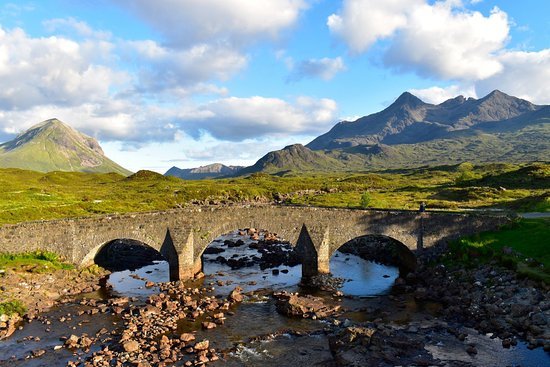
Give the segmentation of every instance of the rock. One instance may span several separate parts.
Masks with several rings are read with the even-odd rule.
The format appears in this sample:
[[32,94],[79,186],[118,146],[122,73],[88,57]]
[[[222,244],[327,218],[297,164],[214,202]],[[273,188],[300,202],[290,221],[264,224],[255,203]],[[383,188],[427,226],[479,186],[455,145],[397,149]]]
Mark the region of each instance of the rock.
[[197,351],[208,350],[209,346],[209,342],[208,340],[204,340],[200,342],[197,342],[194,347],[195,350]]
[[205,329],[211,329],[216,328],[217,325],[215,323],[211,322],[203,322],[202,324],[202,328]]
[[64,345],[69,348],[75,348],[78,346],[79,338],[77,335],[72,334],[65,342]]
[[36,358],[41,356],[45,354],[47,352],[43,349],[38,349],[40,350],[35,350],[31,352],[33,357]]
[[184,333],[180,335],[180,340],[186,343],[190,341],[196,340],[195,339],[195,335],[191,333]]
[[243,289],[242,288],[237,286],[237,287],[232,290],[229,295],[229,300],[235,302],[242,302],[244,298],[242,294],[241,293]]
[[134,340],[132,340],[125,342],[123,345],[123,349],[127,352],[129,353],[137,351],[140,349],[139,343],[138,342]]
[[547,324],[547,317],[541,312],[539,312],[532,315],[531,319],[534,324],[539,326],[543,326]]
[[293,317],[304,317],[302,318],[310,317],[323,318],[335,313],[340,309],[340,305],[327,305],[322,298],[311,296],[312,295],[301,296],[293,294],[283,293],[274,296],[277,298],[276,307],[278,312],[285,315]]
[[474,347],[476,346],[468,346],[466,350],[467,353],[471,355],[476,355],[478,352],[476,348]]

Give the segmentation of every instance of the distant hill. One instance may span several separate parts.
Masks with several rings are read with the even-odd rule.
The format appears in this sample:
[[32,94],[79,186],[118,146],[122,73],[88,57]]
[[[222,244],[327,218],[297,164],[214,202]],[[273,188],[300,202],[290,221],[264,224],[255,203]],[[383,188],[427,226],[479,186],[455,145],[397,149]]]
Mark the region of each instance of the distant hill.
[[261,158],[252,166],[244,168],[237,173],[241,175],[257,172],[274,173],[278,173],[286,171],[316,171],[343,170],[346,166],[345,162],[341,162],[338,158],[329,156],[322,152],[314,151],[300,144],[295,144],[286,147],[280,150],[270,152]]
[[216,178],[234,175],[244,167],[240,166],[228,166],[218,163],[212,164],[195,168],[185,169],[181,169],[175,166],[169,169],[165,174],[165,176],[172,176],[177,177],[188,180],[195,180]]
[[35,125],[12,140],[0,145],[0,168],[18,168],[44,172],[59,171],[104,173],[113,172],[128,176],[131,172],[107,158],[96,140],[77,131],[71,127],[56,119],[50,119]]
[[[337,124],[328,132],[318,137],[306,146],[314,150],[329,150],[350,147],[360,145],[368,145],[383,144],[387,145],[404,144],[412,144],[446,138],[452,138],[454,132],[477,128],[481,125],[491,126],[493,133],[499,132],[499,127],[508,125],[501,123],[512,119],[516,120],[516,127],[523,127],[534,121],[533,116],[538,111],[544,110],[544,106],[537,106],[525,100],[510,96],[497,90],[495,90],[483,98],[477,99],[460,96],[436,105],[426,103],[408,92],[403,93],[397,100],[383,111],[366,116],[354,121],[343,121]],[[550,118],[550,113],[545,115]]]
[[453,164],[468,161],[475,163],[500,162],[523,162],[548,161],[550,156],[550,106],[537,106],[525,100],[510,96],[497,90],[480,99],[457,97],[436,105],[426,103],[408,92],[402,94],[396,101],[383,111],[366,116],[352,122],[344,121],[337,124],[328,132],[320,136],[304,147],[298,143],[267,154],[251,166],[239,171],[239,175],[259,172],[283,174],[292,172],[323,171],[366,171],[374,169],[399,168]]

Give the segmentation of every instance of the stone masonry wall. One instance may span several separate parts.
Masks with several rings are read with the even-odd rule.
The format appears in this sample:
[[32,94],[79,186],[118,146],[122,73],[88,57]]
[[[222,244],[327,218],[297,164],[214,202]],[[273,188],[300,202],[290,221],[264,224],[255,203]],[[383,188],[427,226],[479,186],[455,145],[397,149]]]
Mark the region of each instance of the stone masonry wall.
[[423,231],[423,246],[427,247],[461,236],[496,228],[507,222],[506,217],[499,217],[427,212],[422,214],[411,211],[384,211],[262,205],[258,206],[196,207],[159,212],[141,213],[85,218],[29,222],[0,226],[0,252],[12,253],[37,250],[48,250],[59,254],[78,265],[90,264],[96,254],[103,245],[115,239],[129,238],[141,241],[160,251],[170,232],[176,252],[192,258],[179,259],[181,263],[194,264],[194,269],[200,268],[200,258],[207,245],[218,236],[240,228],[251,227],[270,230],[295,245],[304,223],[318,252],[328,256],[349,240],[367,234],[379,234],[394,238],[412,250],[416,250],[422,227]]

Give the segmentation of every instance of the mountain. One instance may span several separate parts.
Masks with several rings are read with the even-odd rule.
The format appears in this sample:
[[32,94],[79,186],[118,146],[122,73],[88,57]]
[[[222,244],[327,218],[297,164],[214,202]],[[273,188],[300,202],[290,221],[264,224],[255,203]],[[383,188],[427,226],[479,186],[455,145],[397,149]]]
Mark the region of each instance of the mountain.
[[191,180],[195,180],[215,178],[233,175],[243,168],[242,166],[228,166],[218,163],[208,165],[189,169],[181,169],[175,166],[169,169],[165,174],[165,176],[171,176],[178,177],[184,179]]
[[300,172],[313,171],[340,170],[345,169],[346,163],[335,157],[329,156],[323,152],[314,151],[300,144],[295,144],[286,147],[280,150],[270,152],[258,160],[253,166],[247,167],[239,171],[238,175],[250,174],[255,172],[276,173],[283,173],[289,171],[296,171]]
[[71,127],[56,119],[50,119],[35,125],[12,140],[0,145],[0,168],[19,168],[42,172],[61,171],[93,172],[100,173],[115,172],[126,176],[132,173],[107,158],[96,140],[77,131]]
[[306,147],[315,150],[329,150],[364,145],[384,144],[388,145],[403,144],[412,144],[446,138],[452,138],[454,132],[473,129],[488,123],[495,124],[492,129],[502,126],[501,122],[514,119],[521,124],[529,123],[532,119],[532,115],[545,107],[535,105],[525,100],[510,96],[497,90],[495,90],[483,98],[477,99],[460,96],[436,105],[426,103],[408,92],[403,93],[398,99],[383,111],[366,116],[354,121],[343,121],[337,124],[328,132],[311,141]]
[[396,101],[383,111],[366,116],[352,122],[344,121],[337,124],[328,132],[320,136],[304,147],[298,144],[289,146],[281,150],[268,153],[253,165],[240,171],[238,175],[259,172],[283,174],[293,171],[359,171],[453,164],[469,161],[474,163],[547,161],[550,156],[550,106],[537,106],[525,100],[510,96],[497,90],[480,99],[456,97],[437,105],[426,103],[406,91]]

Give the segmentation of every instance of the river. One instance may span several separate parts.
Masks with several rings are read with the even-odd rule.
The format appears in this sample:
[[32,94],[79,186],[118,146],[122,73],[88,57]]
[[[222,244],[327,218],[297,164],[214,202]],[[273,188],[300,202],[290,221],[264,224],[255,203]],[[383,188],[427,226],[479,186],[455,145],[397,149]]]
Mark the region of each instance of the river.
[[[212,330],[201,330],[199,317],[195,322],[181,321],[178,325],[178,333],[197,330],[197,339],[207,338],[217,349],[225,352],[222,360],[211,364],[223,366],[330,366],[333,360],[326,331],[332,327],[326,321],[289,318],[278,313],[271,293],[275,290],[310,292],[300,288],[301,266],[282,265],[266,268],[257,262],[248,261],[258,255],[257,249],[248,247],[253,241],[234,232],[216,239],[210,246],[211,250],[203,256],[203,271],[206,276],[192,284],[198,287],[212,287],[215,295],[225,296],[238,285],[251,296],[245,302],[232,306],[225,324]],[[350,324],[375,320],[403,325],[413,321],[433,320],[441,306],[436,303],[419,303],[410,298],[402,300],[392,287],[400,269],[367,261],[353,255],[338,252],[331,258],[330,265],[333,276],[343,280],[341,303],[344,311],[338,322]],[[81,360],[100,347],[95,345],[89,352],[75,352],[59,347],[64,343],[59,339],[72,333],[93,335],[103,328],[110,332],[121,324],[120,317],[106,313],[90,314],[90,308],[75,302],[58,306],[18,331],[9,339],[0,343],[0,366],[64,366],[68,360]],[[431,354],[444,361],[461,361],[466,366],[550,366],[550,357],[540,348],[530,351],[521,343],[509,349],[502,349],[499,340],[486,335],[476,335],[479,352],[475,360],[464,354],[462,344],[443,332],[433,336],[433,343],[425,347]],[[168,262],[159,261],[134,271],[126,270],[112,273],[108,280],[111,288],[80,296],[85,298],[100,299],[122,296],[132,297],[133,303],[143,303],[148,296],[159,291],[157,286],[146,288],[144,280],[160,283],[169,281]],[[317,295],[333,301],[335,295],[325,292],[313,292]],[[37,358],[27,358],[33,351],[44,350],[45,354]],[[228,259],[234,260],[231,264],[239,263],[247,265],[236,269],[227,264]],[[239,239],[243,241],[240,246],[230,246]]]

